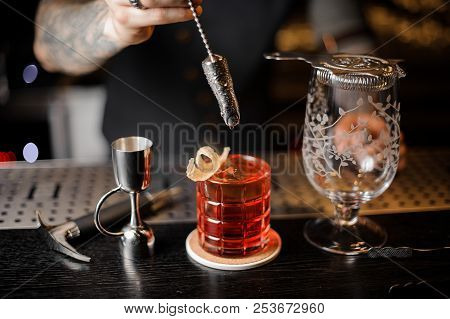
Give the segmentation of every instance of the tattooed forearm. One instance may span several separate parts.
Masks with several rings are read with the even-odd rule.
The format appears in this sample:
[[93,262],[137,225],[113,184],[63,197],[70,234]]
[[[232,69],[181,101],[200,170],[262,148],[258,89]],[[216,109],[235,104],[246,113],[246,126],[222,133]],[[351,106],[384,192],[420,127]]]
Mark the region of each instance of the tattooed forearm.
[[35,54],[45,68],[50,71],[58,71],[73,74],[82,74],[95,70],[109,58],[119,52],[122,48],[104,35],[104,29],[108,8],[104,0],[42,0],[36,18],[36,32],[34,46]]

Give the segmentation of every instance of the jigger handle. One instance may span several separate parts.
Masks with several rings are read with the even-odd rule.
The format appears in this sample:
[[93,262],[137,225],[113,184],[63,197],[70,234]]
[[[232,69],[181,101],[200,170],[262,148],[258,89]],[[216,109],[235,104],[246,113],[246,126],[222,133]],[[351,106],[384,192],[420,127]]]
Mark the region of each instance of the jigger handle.
[[121,189],[120,185],[107,193],[103,195],[97,204],[94,216],[94,222],[96,227],[99,231],[102,234],[107,236],[118,237],[122,236],[125,232],[111,232],[106,229],[101,225],[100,218],[100,211],[101,207],[107,198],[114,194],[115,193],[121,190]]

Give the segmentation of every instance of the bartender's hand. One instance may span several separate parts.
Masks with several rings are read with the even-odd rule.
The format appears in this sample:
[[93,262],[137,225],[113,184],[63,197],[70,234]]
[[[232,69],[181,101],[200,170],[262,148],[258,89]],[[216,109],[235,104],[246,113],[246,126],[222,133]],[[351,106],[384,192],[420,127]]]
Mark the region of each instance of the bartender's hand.
[[[128,0],[40,0],[36,21],[34,48],[35,55],[43,67],[49,71],[61,72],[78,75],[90,72],[100,67],[105,61],[119,52],[127,46],[140,43],[150,38],[155,26],[192,20],[193,16],[188,6],[187,0],[139,0],[144,9],[139,9],[132,6]],[[202,13],[201,0],[192,0],[198,14]]]
[[[105,0],[109,7],[109,11],[106,19],[105,28],[105,34],[120,46],[124,46],[141,43],[149,39],[156,25],[168,24],[186,21],[193,19],[193,17],[186,0],[139,0],[145,9],[141,10],[133,7],[128,0]],[[197,15],[202,13],[201,0],[193,0],[192,2],[196,9]]]

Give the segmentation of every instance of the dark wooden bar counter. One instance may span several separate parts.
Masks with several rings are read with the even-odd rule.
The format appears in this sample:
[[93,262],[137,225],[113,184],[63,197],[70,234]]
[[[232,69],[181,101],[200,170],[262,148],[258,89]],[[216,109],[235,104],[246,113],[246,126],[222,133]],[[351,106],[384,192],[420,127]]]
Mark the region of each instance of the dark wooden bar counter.
[[[402,259],[372,259],[363,256],[347,257],[326,253],[310,245],[303,237],[303,228],[307,219],[332,210],[328,200],[314,191],[300,171],[295,174],[285,174],[272,170],[271,225],[281,236],[283,243],[280,255],[271,263],[256,269],[237,272],[213,270],[200,265],[188,257],[185,248],[185,239],[195,227],[195,185],[183,175],[155,175],[152,184],[152,192],[176,185],[184,188],[185,200],[149,219],[156,236],[155,254],[147,260],[132,260],[122,256],[119,241],[99,234],[91,238],[83,238],[73,243],[80,252],[93,258],[90,263],[83,263],[49,250],[36,230],[35,209],[42,210],[48,223],[58,224],[91,212],[101,194],[114,185],[111,166],[101,165],[97,167],[67,166],[51,161],[38,166],[26,166],[0,170],[0,297],[9,298],[373,298],[446,297],[450,295],[450,251]],[[362,212],[385,228],[388,234],[386,246],[399,247],[432,248],[450,245],[449,151],[442,149],[411,149],[408,153],[406,170],[400,172],[389,189],[381,196],[363,206]],[[432,158],[435,165],[429,165]]]
[[[78,245],[79,251],[92,257],[91,264],[80,263],[54,252],[48,252],[34,230],[7,230],[0,232],[0,296],[8,298],[355,298],[422,297],[445,297],[449,294],[450,272],[450,254],[394,260],[336,256],[318,250],[307,243],[302,234],[302,227],[307,219],[275,220],[272,224],[284,240],[280,256],[274,262],[257,269],[239,272],[221,271],[206,268],[189,259],[184,248],[186,235],[195,227],[195,223],[178,223],[154,226],[157,241],[154,256],[148,260],[139,261],[122,258],[118,241],[98,235],[86,242]],[[390,235],[387,245],[397,246],[410,245],[420,242],[421,247],[431,247],[450,241],[450,212],[381,215],[371,217],[385,227]],[[423,279],[438,290],[424,284],[416,285]]]

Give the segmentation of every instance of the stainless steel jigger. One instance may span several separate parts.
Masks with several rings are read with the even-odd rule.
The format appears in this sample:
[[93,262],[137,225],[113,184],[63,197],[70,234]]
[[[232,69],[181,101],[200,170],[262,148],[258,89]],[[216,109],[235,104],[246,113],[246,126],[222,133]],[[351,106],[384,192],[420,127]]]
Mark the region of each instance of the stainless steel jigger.
[[[111,144],[114,173],[116,182],[118,186],[102,196],[97,205],[94,216],[95,225],[100,232],[105,235],[115,237],[120,237],[123,245],[125,254],[131,256],[138,256],[147,255],[152,252],[155,239],[151,228],[141,220],[139,209],[139,193],[148,189],[150,185],[150,168],[152,149],[152,142],[146,138],[140,137],[126,137],[117,139]],[[113,232],[109,231],[102,226],[100,222],[100,211],[101,207],[107,198],[120,190],[129,193],[131,204],[131,217],[129,225],[125,226],[121,232]]]
[[188,2],[198,29],[208,54],[208,57],[201,63],[207,80],[218,102],[220,110],[220,113],[228,127],[232,129],[239,124],[240,120],[239,105],[234,90],[232,78],[229,69],[227,61],[224,57],[217,54],[213,54],[209,46],[208,41],[201,25],[194,7],[191,0],[188,0]]

